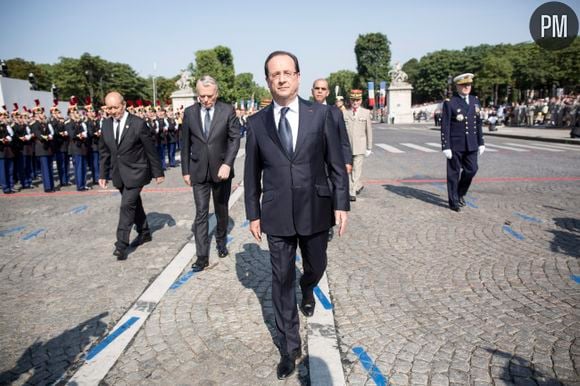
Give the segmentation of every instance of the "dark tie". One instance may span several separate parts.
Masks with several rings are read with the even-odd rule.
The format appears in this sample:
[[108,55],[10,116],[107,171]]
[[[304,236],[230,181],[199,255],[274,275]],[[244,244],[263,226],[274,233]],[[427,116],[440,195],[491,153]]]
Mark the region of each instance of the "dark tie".
[[204,126],[203,130],[205,138],[207,139],[211,123],[210,109],[206,109],[205,112],[206,110],[204,121]]
[[115,138],[118,145],[120,141],[120,120],[115,120],[115,126],[116,124],[115,131]]
[[279,123],[278,126],[278,132],[281,143],[284,148],[289,156],[292,156],[293,152],[293,144],[291,128],[289,122],[286,117],[287,111],[288,113],[289,107],[283,107],[281,110]]

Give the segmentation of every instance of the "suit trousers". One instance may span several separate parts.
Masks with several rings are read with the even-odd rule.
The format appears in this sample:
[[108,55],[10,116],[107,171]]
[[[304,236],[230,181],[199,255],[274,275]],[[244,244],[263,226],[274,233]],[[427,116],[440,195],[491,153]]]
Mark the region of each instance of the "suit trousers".
[[477,151],[452,151],[453,157],[447,160],[447,177],[448,199],[449,205],[453,207],[458,206],[459,198],[465,196],[478,169],[477,156],[478,158]]
[[356,196],[356,191],[363,187],[360,180],[362,174],[362,170],[364,158],[364,155],[353,155],[353,160],[352,171],[349,176],[350,180],[349,188],[350,186],[350,196]]
[[53,167],[53,155],[47,156],[38,156],[35,158],[39,159],[41,166],[42,179],[45,192],[50,192],[54,191]]
[[115,245],[119,250],[125,250],[129,245],[131,229],[134,223],[138,233],[145,233],[150,232],[140,195],[143,187],[130,188],[123,186],[120,190],[122,196],[121,203],[119,221],[117,229],[117,241]]
[[300,246],[304,268],[304,274],[300,281],[303,294],[303,298],[313,297],[312,291],[322,276],[326,267],[326,249],[328,241],[328,230],[307,236],[298,235],[287,237],[268,235],[267,238],[269,247],[272,270],[272,297],[277,333],[278,347],[282,354],[286,353],[290,354],[301,347],[301,341],[299,331],[299,319],[297,311],[296,293],[295,289],[296,273],[295,260],[297,245]]
[[216,220],[216,232],[215,230],[216,243],[218,247],[225,247],[229,217],[228,203],[231,190],[231,179],[217,183],[209,180],[204,183],[193,183],[193,193],[196,212],[195,218],[192,230],[195,238],[197,261],[200,263],[207,263],[209,259],[209,249],[210,245],[209,234],[209,224],[208,220],[209,212],[209,205],[210,193],[213,197],[213,203]]
[[4,193],[11,192],[14,186],[14,158],[4,158],[0,160],[0,184]]

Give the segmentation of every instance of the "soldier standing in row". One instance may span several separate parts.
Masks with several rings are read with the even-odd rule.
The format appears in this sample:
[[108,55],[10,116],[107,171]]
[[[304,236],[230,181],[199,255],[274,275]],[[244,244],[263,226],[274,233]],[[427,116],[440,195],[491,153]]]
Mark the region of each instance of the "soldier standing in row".
[[75,180],[77,191],[84,191],[89,189],[86,185],[87,157],[89,152],[88,131],[85,123],[81,121],[80,114],[76,108],[71,108],[69,112],[69,119],[65,125],[68,134],[71,139],[69,147],[69,153],[73,158]]
[[34,150],[35,156],[39,160],[44,190],[46,193],[54,192],[53,165],[54,146],[53,142],[55,134],[49,126],[44,113],[44,108],[38,104],[32,109],[34,122],[30,126],[31,133],[34,137]]
[[92,177],[93,185],[97,185],[98,183],[100,173],[99,166],[99,141],[101,134],[99,122],[90,97],[87,97],[85,106],[84,106],[86,113],[86,119],[85,123],[88,131],[88,150],[87,161]]
[[15,151],[13,147],[14,143],[14,132],[10,125],[9,126],[8,113],[3,105],[3,108],[0,112],[0,184],[4,193],[9,194],[15,193],[14,186],[14,167]]
[[55,134],[54,137],[54,143],[55,157],[59,180],[61,187],[70,185],[69,178],[69,167],[70,161],[68,152],[69,142],[68,132],[65,129],[64,119],[61,114],[58,108],[58,102],[55,98],[53,105],[50,109],[51,117],[49,122]]
[[14,108],[11,114],[13,122],[13,128],[15,136],[15,140],[19,149],[16,160],[16,174],[17,174],[21,185],[21,189],[32,189],[33,172],[32,168],[33,156],[33,149],[34,143],[32,134],[27,123],[19,112],[19,108],[17,103],[14,103]]

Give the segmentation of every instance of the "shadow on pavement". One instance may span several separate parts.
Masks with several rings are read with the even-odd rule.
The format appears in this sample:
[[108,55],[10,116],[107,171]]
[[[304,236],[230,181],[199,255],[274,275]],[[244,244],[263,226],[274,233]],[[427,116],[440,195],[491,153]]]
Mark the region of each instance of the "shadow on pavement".
[[[484,348],[493,355],[492,364],[495,358],[498,368],[498,373],[492,366],[491,371],[494,379],[502,379],[506,384],[525,385],[548,385],[561,386],[562,382],[543,373],[532,362],[514,354],[497,350],[492,348]],[[498,357],[502,359],[497,360]]]
[[172,227],[176,225],[176,223],[172,216],[168,214],[155,212],[148,212],[147,215],[147,221],[149,225],[150,229],[152,233],[164,228],[165,226]]
[[[107,330],[107,324],[100,320],[109,314],[105,312],[83,322],[74,328],[66,331],[44,343],[37,341],[27,348],[18,360],[15,367],[0,374],[0,385],[11,384],[18,380],[24,373],[31,373],[24,384],[30,385],[42,384],[47,385],[53,384],[61,379],[69,367],[78,359],[78,355],[91,345],[95,339],[103,336]],[[20,380],[19,385],[24,383]]]
[[236,254],[236,271],[239,282],[246,288],[252,289],[260,303],[263,320],[272,338],[272,343],[277,346],[277,335],[273,307],[271,297],[271,271],[270,254],[268,250],[263,250],[256,244],[244,244],[243,251]]
[[384,189],[405,198],[410,198],[420,200],[429,204],[445,208],[448,208],[448,202],[440,197],[439,195],[434,193],[419,189],[408,186],[390,185],[382,185]]
[[577,258],[580,257],[580,219],[568,218],[561,217],[559,218],[554,218],[553,220],[556,226],[561,229],[557,230],[549,230],[554,236],[550,246],[552,252],[561,253]]

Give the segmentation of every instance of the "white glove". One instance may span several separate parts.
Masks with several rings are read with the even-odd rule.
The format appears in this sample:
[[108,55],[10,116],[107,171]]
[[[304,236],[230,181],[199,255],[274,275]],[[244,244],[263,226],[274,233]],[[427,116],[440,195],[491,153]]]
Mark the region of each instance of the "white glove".
[[485,149],[485,147],[486,146],[482,145],[478,147],[478,153],[480,156],[484,153]]
[[442,151],[444,152],[443,153],[447,159],[452,159],[452,153],[451,149],[446,149]]
[[372,152],[369,148],[367,151],[366,149],[365,156],[365,157],[369,157],[372,153]]

